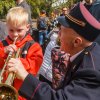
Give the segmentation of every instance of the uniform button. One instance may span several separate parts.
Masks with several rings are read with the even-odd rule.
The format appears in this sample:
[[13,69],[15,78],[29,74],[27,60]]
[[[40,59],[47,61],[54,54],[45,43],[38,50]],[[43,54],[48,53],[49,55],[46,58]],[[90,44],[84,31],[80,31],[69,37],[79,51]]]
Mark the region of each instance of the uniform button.
[[85,52],[86,55],[88,55],[88,52]]

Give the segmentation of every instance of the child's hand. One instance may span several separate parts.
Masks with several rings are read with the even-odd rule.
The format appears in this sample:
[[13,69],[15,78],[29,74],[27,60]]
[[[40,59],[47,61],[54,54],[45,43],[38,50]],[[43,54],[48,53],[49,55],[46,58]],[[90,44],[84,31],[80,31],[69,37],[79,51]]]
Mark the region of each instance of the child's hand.
[[15,53],[13,52],[17,51],[17,49],[16,45],[12,44],[10,44],[10,45],[5,47],[4,50],[4,51],[7,55],[9,52]]

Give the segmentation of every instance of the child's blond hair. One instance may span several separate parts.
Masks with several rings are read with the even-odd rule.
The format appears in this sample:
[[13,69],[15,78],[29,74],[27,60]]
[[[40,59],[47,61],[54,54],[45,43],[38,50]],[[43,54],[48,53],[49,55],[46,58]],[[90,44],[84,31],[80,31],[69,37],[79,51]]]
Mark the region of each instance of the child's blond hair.
[[20,7],[15,7],[11,8],[8,12],[6,19],[8,26],[9,24],[14,26],[15,27],[16,27],[28,24],[29,21],[27,20],[29,19],[28,16],[29,18],[28,13],[24,8]]

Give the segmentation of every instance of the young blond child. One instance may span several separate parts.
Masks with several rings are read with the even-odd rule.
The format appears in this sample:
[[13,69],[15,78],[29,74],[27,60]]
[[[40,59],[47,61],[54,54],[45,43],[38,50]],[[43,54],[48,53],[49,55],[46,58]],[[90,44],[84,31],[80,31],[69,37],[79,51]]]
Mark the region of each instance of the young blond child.
[[[41,65],[43,58],[42,50],[39,44],[35,42],[32,42],[33,40],[29,33],[28,33],[30,26],[28,22],[29,22],[28,19],[28,15],[27,11],[24,8],[20,7],[13,7],[15,8],[11,8],[8,12],[6,19],[8,32],[8,35],[6,39],[0,42],[0,68],[2,68],[4,64],[4,59],[5,61],[7,57],[9,53],[9,52],[13,52],[13,53],[18,50],[19,47],[21,50],[20,55],[20,59],[24,66],[26,70],[30,73],[34,75],[36,75]],[[22,81],[16,78],[15,77],[13,86],[14,86],[18,91],[22,83]],[[21,97],[20,96],[18,100],[23,100],[25,99]],[[17,40],[16,40],[15,44],[13,44],[14,40],[17,36]],[[30,46],[27,50],[26,48],[30,45]],[[27,46],[24,45],[28,44],[27,45]]]

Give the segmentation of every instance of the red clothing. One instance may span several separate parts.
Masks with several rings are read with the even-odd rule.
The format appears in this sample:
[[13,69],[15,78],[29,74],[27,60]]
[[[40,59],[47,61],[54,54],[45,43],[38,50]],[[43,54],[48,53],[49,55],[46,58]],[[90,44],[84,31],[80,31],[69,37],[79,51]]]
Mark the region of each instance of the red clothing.
[[[43,59],[42,49],[41,48],[39,44],[35,42],[28,50],[28,52],[26,56],[26,58],[20,58],[26,70],[30,73],[34,75],[36,75],[42,63]],[[4,47],[1,41],[0,44],[0,65],[3,65],[4,64],[4,60],[5,60],[7,56],[4,52]],[[28,35],[20,42],[16,42],[16,46],[19,48],[22,48],[25,44],[26,42],[32,40],[32,37],[29,35]],[[16,78],[14,81],[14,86],[18,91],[22,83],[22,81]],[[12,44],[12,42],[7,36],[6,41],[9,43],[7,44]],[[3,67],[1,66],[0,66],[1,69]],[[25,100],[23,99],[18,99],[21,100]]]

